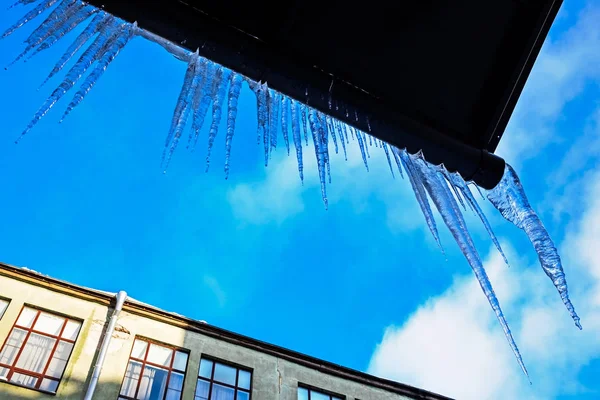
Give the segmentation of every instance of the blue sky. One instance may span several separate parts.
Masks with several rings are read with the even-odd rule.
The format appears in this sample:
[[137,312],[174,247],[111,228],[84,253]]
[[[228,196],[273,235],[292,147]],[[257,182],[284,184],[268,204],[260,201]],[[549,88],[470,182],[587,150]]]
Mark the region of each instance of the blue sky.
[[[313,149],[305,147],[306,183],[300,185],[294,156],[287,157],[281,144],[266,170],[262,164],[262,148],[256,145],[256,99],[245,85],[241,95],[229,180],[223,179],[224,125],[218,135],[209,172],[204,173],[207,135],[204,129],[195,153],[179,148],[166,175],[159,167],[164,141],[186,66],[156,45],[137,37],[113,63],[82,104],[59,126],[58,121],[70,98],[62,100],[17,146],[14,141],[61,78],[36,91],[73,35],[31,60],[0,71],[2,126],[0,141],[1,199],[0,260],[86,286],[112,291],[126,290],[132,297],[218,326],[354,368],[460,398],[589,399],[600,397],[600,344],[596,337],[600,323],[600,260],[594,253],[600,239],[600,103],[600,5],[594,2],[565,1],[497,152],[517,168],[530,197],[562,253],[573,299],[585,330],[579,333],[542,270],[524,234],[501,219],[488,203],[483,205],[510,258],[511,268],[503,266],[480,224],[471,216],[468,221],[534,384],[530,386],[517,365],[488,304],[473,279],[468,265],[444,226],[440,229],[447,256],[440,254],[427,230],[407,181],[391,177],[383,154],[371,148],[371,171],[366,173],[355,142],[346,163],[342,156],[332,156],[332,183],[329,187],[329,211],[322,206]],[[6,65],[23,50],[22,42],[34,27],[29,25],[0,43],[0,66]],[[0,29],[7,27],[25,12],[23,7],[0,14]],[[0,10],[13,1],[0,0]]]

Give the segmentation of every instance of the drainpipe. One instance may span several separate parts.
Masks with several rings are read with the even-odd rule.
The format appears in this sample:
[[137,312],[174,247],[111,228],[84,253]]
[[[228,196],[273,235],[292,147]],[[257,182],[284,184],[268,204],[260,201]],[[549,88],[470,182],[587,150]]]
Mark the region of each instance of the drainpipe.
[[113,332],[115,328],[119,314],[127,297],[127,293],[124,291],[119,291],[116,297],[116,304],[103,340],[97,360],[84,400],[91,400],[95,391],[106,356]]

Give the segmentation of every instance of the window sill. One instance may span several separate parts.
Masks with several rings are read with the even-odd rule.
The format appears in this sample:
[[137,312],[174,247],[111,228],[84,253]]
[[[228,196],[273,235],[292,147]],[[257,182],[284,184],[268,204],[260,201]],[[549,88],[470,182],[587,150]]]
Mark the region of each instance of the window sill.
[[8,381],[5,377],[0,377],[0,384],[6,384],[17,387],[29,390],[35,392],[45,394],[51,396],[56,396],[56,392],[51,392],[33,388],[24,385],[20,385],[20,384]]

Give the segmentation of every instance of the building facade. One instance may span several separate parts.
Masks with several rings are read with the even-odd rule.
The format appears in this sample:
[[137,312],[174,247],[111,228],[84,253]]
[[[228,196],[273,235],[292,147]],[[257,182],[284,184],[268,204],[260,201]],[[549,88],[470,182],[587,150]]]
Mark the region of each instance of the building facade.
[[[86,288],[48,277],[33,271],[0,263],[0,399],[81,399],[108,400],[353,400],[448,399],[443,396],[409,386],[375,377],[228,331],[124,297],[121,311],[115,314],[115,310],[120,308],[116,294]],[[92,396],[89,387],[93,381],[96,386]]]

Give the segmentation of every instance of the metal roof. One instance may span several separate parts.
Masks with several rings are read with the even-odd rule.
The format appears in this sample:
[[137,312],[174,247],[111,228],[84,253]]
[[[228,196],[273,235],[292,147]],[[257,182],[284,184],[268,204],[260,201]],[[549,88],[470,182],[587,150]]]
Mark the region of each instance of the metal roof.
[[92,0],[91,3],[129,21],[138,21],[139,26],[192,50],[199,48],[201,55],[254,79],[268,82],[269,86],[392,144],[413,152],[422,149],[429,162],[440,163],[487,188],[495,186],[502,176],[505,161],[493,155],[543,42],[561,4],[561,0],[514,0],[402,1],[372,0],[365,2],[294,0],[284,2],[223,0],[143,1]]

